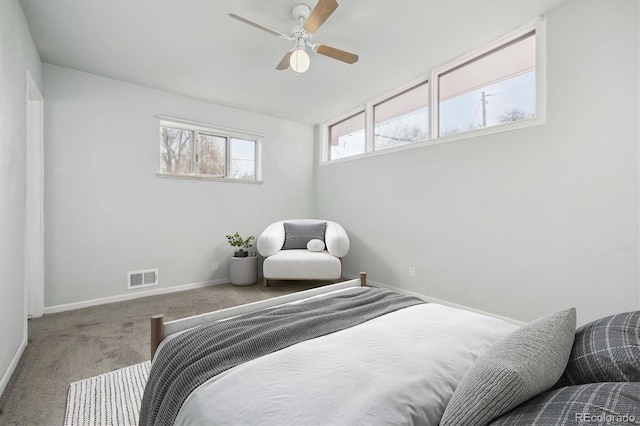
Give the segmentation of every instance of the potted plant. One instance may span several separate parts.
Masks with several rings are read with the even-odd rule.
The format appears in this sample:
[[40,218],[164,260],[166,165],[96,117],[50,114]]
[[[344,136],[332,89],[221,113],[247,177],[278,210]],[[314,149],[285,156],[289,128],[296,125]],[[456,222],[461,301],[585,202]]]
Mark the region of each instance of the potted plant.
[[257,258],[255,255],[249,256],[248,250],[252,245],[255,236],[250,236],[246,238],[242,238],[237,231],[235,234],[225,236],[232,247],[237,247],[233,257],[230,258],[230,282],[234,285],[251,285],[256,283],[257,279]]
[[244,239],[240,236],[238,232],[234,232],[236,233],[232,235],[226,235],[227,240],[232,247],[236,247],[238,248],[234,253],[234,257],[248,257],[248,252],[243,249],[249,249],[252,245],[252,241],[256,238],[252,235]]

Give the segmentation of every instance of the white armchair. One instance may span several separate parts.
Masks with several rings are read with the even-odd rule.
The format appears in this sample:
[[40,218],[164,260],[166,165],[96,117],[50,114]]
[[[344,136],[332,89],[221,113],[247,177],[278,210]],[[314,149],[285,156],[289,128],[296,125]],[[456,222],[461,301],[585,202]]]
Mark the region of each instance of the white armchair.
[[259,236],[256,244],[259,254],[265,258],[263,265],[263,285],[268,287],[268,280],[342,280],[342,259],[347,253],[349,249],[349,239],[346,232],[342,226],[332,221],[311,219],[280,220],[268,226]]

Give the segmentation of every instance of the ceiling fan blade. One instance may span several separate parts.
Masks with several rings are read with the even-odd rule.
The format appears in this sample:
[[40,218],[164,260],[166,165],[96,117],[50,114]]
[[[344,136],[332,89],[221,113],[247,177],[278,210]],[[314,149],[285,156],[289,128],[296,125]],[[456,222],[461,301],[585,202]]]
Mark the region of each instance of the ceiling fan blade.
[[289,68],[290,64],[290,58],[294,50],[290,50],[292,51],[287,52],[282,59],[275,69],[280,70],[285,70]]
[[272,34],[278,36],[282,37],[288,40],[291,40],[291,38],[282,33],[262,25],[248,19],[235,14],[230,13],[229,16],[235,19],[267,32]]
[[359,58],[358,55],[335,48],[325,45],[320,44],[313,46],[313,50],[318,53],[349,64],[352,64],[358,61]]
[[309,16],[304,23],[303,28],[307,33],[312,34],[322,25],[337,8],[338,4],[336,0],[319,0],[315,7]]

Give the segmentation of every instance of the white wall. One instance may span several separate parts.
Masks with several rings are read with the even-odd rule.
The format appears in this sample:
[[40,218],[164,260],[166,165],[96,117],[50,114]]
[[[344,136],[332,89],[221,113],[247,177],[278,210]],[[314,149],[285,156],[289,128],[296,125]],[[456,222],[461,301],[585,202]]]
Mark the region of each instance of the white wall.
[[25,69],[29,69],[37,84],[42,87],[42,66],[21,8],[16,0],[2,0],[0,4],[0,332],[2,339],[0,346],[0,393],[2,392],[26,343],[26,322],[24,280],[24,218],[25,188]]
[[[127,294],[126,272],[159,267],[160,288],[228,278],[228,258],[233,252],[224,235],[238,231],[244,236],[257,235],[271,222],[284,218],[313,216],[313,127],[167,93],[46,64],[44,68],[46,104],[45,123],[45,239],[46,261],[45,306],[49,307]],[[159,134],[157,114],[165,115],[263,134],[263,185],[161,178],[156,175],[159,167]],[[210,271],[213,259],[221,264],[217,272]]]
[[[340,222],[351,235],[352,247],[345,261],[346,273],[368,272],[371,280],[493,313],[525,321],[568,306],[576,306],[580,322],[622,311],[639,309],[639,177],[638,173],[639,115],[639,2],[617,1],[583,1],[565,3],[547,16],[548,113],[545,125],[321,167],[316,169],[318,215]],[[416,267],[416,278],[408,278],[408,266]]]

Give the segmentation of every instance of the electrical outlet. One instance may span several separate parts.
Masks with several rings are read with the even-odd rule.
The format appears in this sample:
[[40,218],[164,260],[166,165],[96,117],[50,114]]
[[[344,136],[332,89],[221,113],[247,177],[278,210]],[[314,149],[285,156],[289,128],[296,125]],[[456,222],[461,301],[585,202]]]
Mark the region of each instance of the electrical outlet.
[[218,268],[218,263],[217,261],[213,261],[211,265],[211,271],[216,271]]
[[415,276],[415,267],[410,266],[408,269],[408,276],[412,278],[416,277]]

